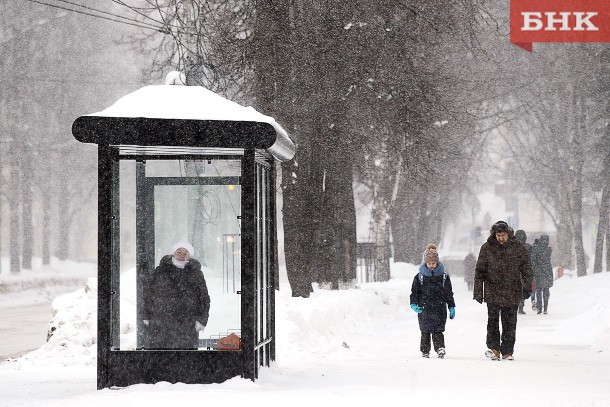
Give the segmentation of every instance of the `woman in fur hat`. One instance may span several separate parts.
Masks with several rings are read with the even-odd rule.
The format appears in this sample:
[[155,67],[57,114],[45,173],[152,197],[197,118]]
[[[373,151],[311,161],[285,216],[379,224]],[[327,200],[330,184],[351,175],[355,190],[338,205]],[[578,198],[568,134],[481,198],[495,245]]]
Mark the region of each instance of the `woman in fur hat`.
[[205,328],[209,317],[210,299],[205,279],[199,261],[193,258],[194,252],[192,245],[187,242],[176,242],[172,248],[172,254],[164,256],[152,274],[144,291],[143,322],[147,329],[146,337],[148,338],[146,347],[153,349],[198,349],[199,332]]
[[410,307],[417,313],[421,335],[420,349],[423,357],[428,358],[431,348],[431,338],[436,352],[439,358],[444,358],[445,352],[444,333],[448,308],[450,320],[455,317],[455,304],[450,277],[446,274],[444,265],[440,262],[436,245],[428,244],[423,254],[423,261],[419,268],[419,272],[414,278],[410,298]]

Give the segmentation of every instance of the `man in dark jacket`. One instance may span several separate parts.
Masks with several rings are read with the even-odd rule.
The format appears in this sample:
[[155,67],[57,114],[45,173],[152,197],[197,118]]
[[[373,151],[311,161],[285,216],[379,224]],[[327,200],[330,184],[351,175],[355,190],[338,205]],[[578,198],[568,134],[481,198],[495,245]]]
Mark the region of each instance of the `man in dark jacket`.
[[173,253],[162,258],[159,265],[152,274],[144,291],[143,322],[148,328],[148,348],[155,349],[198,349],[199,332],[205,328],[209,317],[210,299],[205,279],[199,261],[190,257],[193,252],[192,246],[187,242],[177,242],[172,249]]
[[[512,361],[515,343],[518,305],[525,296],[523,287],[531,287],[533,275],[526,247],[514,238],[512,230],[505,221],[499,221],[492,226],[488,239],[481,247],[475,271],[474,298],[479,303],[486,302],[488,309],[487,336],[486,342],[489,349],[485,354],[493,360],[506,359]],[[500,335],[500,319],[502,324],[502,332]],[[526,290],[528,296],[530,292]]]

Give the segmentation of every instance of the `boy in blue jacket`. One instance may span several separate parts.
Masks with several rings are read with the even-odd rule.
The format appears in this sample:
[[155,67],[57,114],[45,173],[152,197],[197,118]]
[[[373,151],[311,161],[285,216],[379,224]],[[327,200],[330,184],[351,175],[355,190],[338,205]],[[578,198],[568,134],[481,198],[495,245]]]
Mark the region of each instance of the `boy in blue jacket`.
[[421,331],[421,339],[420,348],[423,357],[428,358],[431,348],[431,338],[436,352],[439,358],[444,358],[445,354],[444,333],[447,316],[447,307],[449,311],[450,320],[455,317],[455,305],[450,278],[446,273],[444,265],[440,263],[436,245],[428,244],[423,254],[423,262],[419,268],[419,272],[414,278],[410,298],[410,306],[418,315],[419,326]]

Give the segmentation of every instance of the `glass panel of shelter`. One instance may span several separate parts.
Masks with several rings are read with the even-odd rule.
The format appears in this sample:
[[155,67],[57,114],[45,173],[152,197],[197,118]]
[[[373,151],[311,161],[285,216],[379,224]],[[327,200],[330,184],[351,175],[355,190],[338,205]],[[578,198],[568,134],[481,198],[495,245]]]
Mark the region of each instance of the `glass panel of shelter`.
[[[123,350],[150,349],[187,349],[216,350],[218,340],[232,333],[241,334],[241,164],[240,158],[193,160],[165,159],[145,160],[121,159],[119,167],[120,225],[120,259],[119,276],[113,276],[112,327],[113,348]],[[171,257],[174,246],[178,243],[192,247],[191,259],[183,269],[182,264]],[[205,290],[210,299],[209,318],[205,320]],[[201,328],[195,321],[206,327],[198,332],[195,328]]]

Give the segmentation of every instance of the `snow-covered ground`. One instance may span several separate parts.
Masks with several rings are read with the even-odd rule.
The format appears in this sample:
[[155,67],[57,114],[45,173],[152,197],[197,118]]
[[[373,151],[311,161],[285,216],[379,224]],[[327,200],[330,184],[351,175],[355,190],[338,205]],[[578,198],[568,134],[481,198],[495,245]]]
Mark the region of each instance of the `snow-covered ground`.
[[53,315],[51,303],[56,297],[81,288],[88,277],[96,275],[98,266],[94,263],[78,263],[70,261],[60,261],[53,258],[50,265],[43,265],[39,258],[34,259],[32,270],[23,270],[19,275],[10,275],[9,258],[1,258],[0,289],[0,360],[20,355],[38,348],[45,342],[50,321]]
[[383,403],[389,405],[462,406],[607,406],[610,398],[610,273],[577,278],[565,277],[557,281],[552,289],[548,315],[534,315],[528,300],[527,315],[519,316],[514,361],[493,362],[485,358],[486,307],[473,301],[461,277],[453,280],[456,302],[456,318],[447,322],[446,339],[447,355],[445,359],[422,359],[419,350],[419,332],[416,315],[409,307],[410,286],[417,266],[394,263],[390,282],[366,284],[358,289],[336,291],[316,290],[310,299],[292,298],[285,281],[277,296],[277,360],[271,368],[264,368],[257,382],[236,378],[221,384],[199,385],[160,383],[153,385],[140,384],[117,390],[96,390],[95,339],[95,279],[89,279],[88,288],[60,297],[52,303],[57,312],[53,320],[59,325],[51,340],[39,349],[18,359],[0,363],[0,406],[97,406],[120,405],[131,406],[204,405],[319,405],[368,405]]

